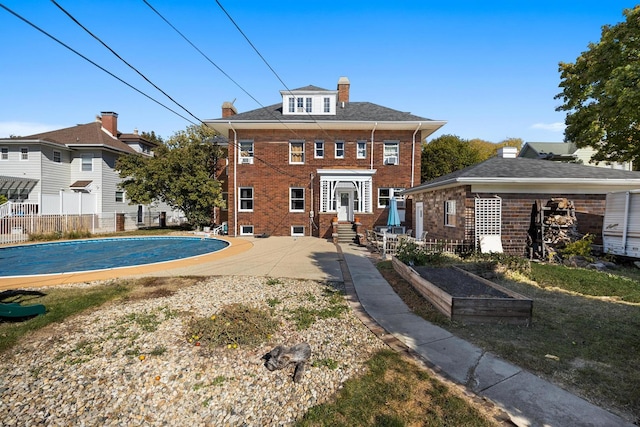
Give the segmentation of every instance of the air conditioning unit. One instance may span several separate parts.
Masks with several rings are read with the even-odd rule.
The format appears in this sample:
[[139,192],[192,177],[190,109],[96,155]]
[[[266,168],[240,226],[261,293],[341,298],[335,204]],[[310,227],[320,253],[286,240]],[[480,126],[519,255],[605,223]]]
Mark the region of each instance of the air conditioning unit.
[[304,112],[305,112],[305,111],[304,107],[297,107],[297,112],[301,113]]
[[395,156],[391,156],[393,157],[388,157],[386,161],[386,164],[391,165],[396,165],[398,162],[398,158]]

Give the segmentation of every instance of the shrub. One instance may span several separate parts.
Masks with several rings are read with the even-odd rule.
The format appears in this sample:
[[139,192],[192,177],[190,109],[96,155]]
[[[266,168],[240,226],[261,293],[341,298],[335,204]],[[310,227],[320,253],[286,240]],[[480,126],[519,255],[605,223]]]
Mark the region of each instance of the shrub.
[[592,246],[595,236],[591,234],[586,234],[582,239],[566,244],[564,248],[557,250],[563,257],[578,256],[583,257],[588,260],[593,260],[593,257],[591,256]]
[[241,304],[235,303],[223,307],[219,312],[209,317],[193,318],[189,321],[186,329],[188,341],[213,346],[219,346],[226,345],[234,348],[240,345],[256,346],[268,340],[278,327],[278,322],[272,318],[268,312]]

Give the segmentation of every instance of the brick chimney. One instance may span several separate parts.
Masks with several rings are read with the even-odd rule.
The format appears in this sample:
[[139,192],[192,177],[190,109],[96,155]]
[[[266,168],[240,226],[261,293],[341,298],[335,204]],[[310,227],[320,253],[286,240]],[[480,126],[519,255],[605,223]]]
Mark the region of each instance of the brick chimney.
[[222,105],[222,118],[226,118],[234,115],[238,113],[236,108],[233,104],[233,102],[224,102]]
[[117,126],[117,122],[118,114],[114,112],[101,112],[101,119],[102,127],[110,133],[113,137],[117,138],[118,134]]
[[338,92],[338,103],[340,104],[344,102],[344,103],[348,103],[349,101],[349,94],[350,82],[348,78],[346,77],[340,77],[339,79],[337,88]]

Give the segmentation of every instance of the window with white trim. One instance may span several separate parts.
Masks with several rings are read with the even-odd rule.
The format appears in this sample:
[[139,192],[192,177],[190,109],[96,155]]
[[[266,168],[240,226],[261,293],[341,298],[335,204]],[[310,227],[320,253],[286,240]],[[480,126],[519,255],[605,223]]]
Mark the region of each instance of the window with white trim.
[[239,164],[253,164],[254,156],[254,140],[240,140],[239,143]]
[[304,212],[305,208],[305,193],[304,188],[290,188],[290,212]]
[[315,143],[314,157],[317,158],[324,158],[324,141],[322,140],[316,140]]
[[115,202],[119,203],[124,202],[124,192],[122,191],[116,191],[115,194]]
[[304,141],[291,141],[289,145],[290,151],[290,158],[289,164],[303,164],[305,160],[304,159]]
[[54,149],[53,154],[53,162],[57,163],[61,163],[61,152],[59,151],[55,151]]
[[456,225],[456,200],[445,200],[444,217],[444,226],[455,227]]
[[290,97],[288,103],[289,108],[288,109],[290,113],[294,113],[295,111],[295,97]]
[[399,201],[404,201],[403,197],[398,194],[405,189],[403,188],[391,188],[379,187],[378,190],[378,208],[384,208],[388,206],[391,198],[395,198]]
[[384,142],[384,149],[383,153],[384,157],[384,165],[399,165],[399,142],[395,141],[396,142]]
[[304,112],[304,98],[302,97],[298,97],[297,100],[297,111],[300,112]]
[[305,110],[307,113],[311,113],[312,111],[312,99],[311,97],[307,97],[306,99],[305,106]]
[[291,226],[291,236],[305,236],[305,227],[300,225],[295,225]]
[[329,97],[324,97],[323,102],[324,109],[322,110],[326,113],[328,113],[331,111],[330,106],[331,106],[330,99]]
[[0,147],[0,160],[8,160],[9,156],[9,151],[8,147]]
[[357,141],[357,159],[365,159],[367,150],[366,151],[367,142],[365,141]]
[[244,212],[252,212],[254,207],[254,193],[252,187],[239,187],[239,201],[238,199],[239,206],[239,211]]
[[20,160],[28,160],[29,151],[27,147],[23,147],[19,149],[21,153],[20,156]]
[[241,225],[240,228],[240,235],[253,235],[254,233],[254,226],[252,225]]
[[345,142],[343,141],[336,141],[335,144],[335,158],[340,159],[344,158],[345,150]]
[[93,155],[91,154],[82,154],[81,159],[81,171],[89,172],[93,170],[92,166],[93,160]]

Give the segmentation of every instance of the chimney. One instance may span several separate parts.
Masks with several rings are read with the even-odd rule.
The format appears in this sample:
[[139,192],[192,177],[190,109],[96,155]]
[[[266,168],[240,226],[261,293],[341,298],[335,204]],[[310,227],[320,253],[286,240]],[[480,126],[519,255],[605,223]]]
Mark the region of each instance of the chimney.
[[338,88],[338,103],[340,104],[349,102],[349,94],[350,82],[347,77],[340,77],[338,83],[337,90]]
[[108,132],[116,139],[118,134],[117,126],[117,122],[118,114],[114,112],[101,112],[101,117],[102,127]]
[[234,115],[238,113],[236,107],[232,104],[236,101],[235,100],[232,102],[224,102],[222,105],[222,118],[226,118]]
[[499,149],[498,150],[497,156],[500,158],[515,158],[517,157],[518,149],[515,147],[503,147]]

